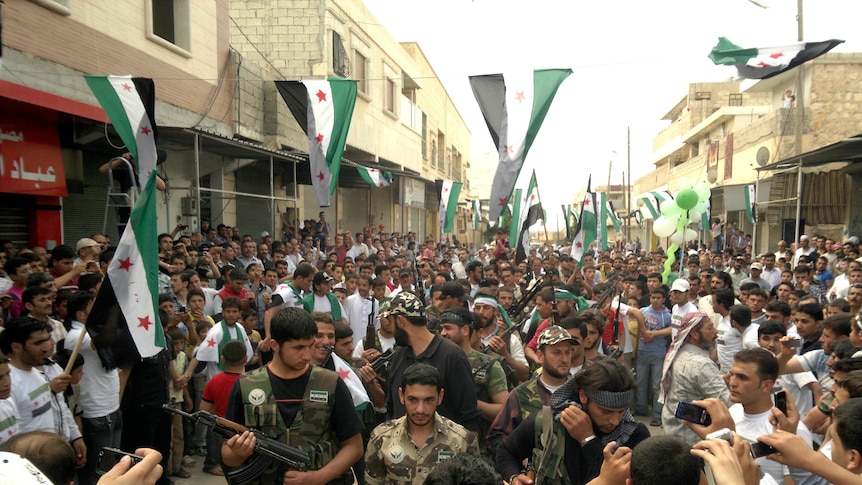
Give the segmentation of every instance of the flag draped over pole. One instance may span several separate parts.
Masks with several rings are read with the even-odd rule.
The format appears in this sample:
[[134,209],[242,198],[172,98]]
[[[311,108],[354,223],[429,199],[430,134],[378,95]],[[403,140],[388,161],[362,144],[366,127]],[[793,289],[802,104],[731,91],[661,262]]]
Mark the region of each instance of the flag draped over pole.
[[158,315],[158,234],[156,224],[156,203],[155,188],[156,170],[153,170],[136,202],[100,289],[87,322],[86,328],[92,339],[104,368],[111,369],[131,365],[141,359],[155,355],[165,346],[165,337]]
[[357,169],[359,174],[363,180],[373,187],[379,187],[381,188],[390,186],[393,178],[392,173],[387,171],[386,172],[371,168],[359,166]]
[[336,355],[332,354],[333,363],[335,372],[339,374],[340,379],[345,383],[350,392],[355,409],[360,410],[364,410],[370,402],[369,397],[361,380],[357,373],[351,368],[350,364]]
[[330,197],[334,193],[337,186],[342,157],[356,100],[357,90],[357,80],[330,78],[326,80],[275,81],[276,87],[293,115],[309,139],[309,159],[311,174],[311,181],[321,207],[329,207]]
[[157,165],[157,142],[158,130],[156,125],[154,112],[155,100],[155,89],[152,79],[127,76],[84,75],[86,82],[109,118],[116,131],[137,163],[137,185],[141,189]]
[[708,57],[717,65],[735,65],[740,77],[752,79],[766,79],[777,75],[822,55],[845,41],[835,39],[819,42],[802,42],[776,47],[752,48],[743,48],[734,44],[725,37],[720,37],[718,43],[711,51]]
[[440,204],[438,213],[441,230],[440,234],[449,233],[453,232],[453,226],[459,197],[462,186],[462,182],[456,182],[449,180],[437,180],[439,191]]
[[529,228],[544,218],[544,214],[539,195],[535,172],[533,171],[525,197],[524,207],[522,209],[524,216],[520,228],[516,250],[515,264],[525,261],[530,252]]
[[747,217],[750,223],[755,224],[757,221],[756,206],[756,202],[755,185],[751,184],[745,187],[744,196],[745,194],[746,211]]
[[497,218],[512,192],[525,159],[550,107],[559,86],[572,73],[572,69],[545,69],[524,73],[497,74],[470,76],[470,83],[474,94],[499,154],[499,162],[492,184],[489,206],[489,219]]
[[572,228],[570,222],[570,215],[571,205],[561,204],[562,213],[563,213],[566,232],[566,241],[570,240],[572,236],[571,231]]
[[478,199],[472,199],[472,209],[473,213],[472,220],[472,229],[478,229],[481,221],[481,201]]
[[642,210],[638,209],[634,211],[634,216],[637,224],[639,228],[642,228],[643,220],[643,215]]
[[522,189],[515,189],[511,198],[512,198],[511,220],[510,225],[509,238],[510,244],[518,240],[518,233],[522,219],[521,214],[521,209],[523,201]]
[[591,182],[591,176],[590,176],[581,209],[581,215],[579,218],[572,246],[571,255],[578,265],[582,265],[584,255],[589,247],[596,239],[596,216],[595,207],[596,203],[595,196],[590,190]]

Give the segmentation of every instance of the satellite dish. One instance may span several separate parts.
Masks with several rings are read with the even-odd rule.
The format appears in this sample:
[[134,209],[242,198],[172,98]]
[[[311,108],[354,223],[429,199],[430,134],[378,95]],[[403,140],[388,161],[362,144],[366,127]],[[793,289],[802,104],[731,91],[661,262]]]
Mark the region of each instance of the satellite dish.
[[763,166],[767,164],[769,160],[770,155],[768,147],[760,147],[756,153],[756,161],[759,166]]
[[712,183],[716,183],[718,178],[717,175],[717,171],[715,168],[711,168],[708,170],[707,177],[709,182]]

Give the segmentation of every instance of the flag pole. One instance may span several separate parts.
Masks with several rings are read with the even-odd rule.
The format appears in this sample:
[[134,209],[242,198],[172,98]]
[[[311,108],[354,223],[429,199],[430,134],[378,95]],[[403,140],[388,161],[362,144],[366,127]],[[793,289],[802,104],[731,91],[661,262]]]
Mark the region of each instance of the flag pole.
[[66,367],[64,370],[64,374],[70,375],[74,367],[74,363],[79,353],[84,337],[87,333],[85,325],[82,329],[80,334],[72,351],[68,362]]
[[[545,242],[547,243],[549,242],[549,238],[548,233],[546,222],[544,215],[543,215],[542,219],[545,238]],[[538,187],[538,182],[536,182],[536,192],[539,199],[541,205],[542,198]]]

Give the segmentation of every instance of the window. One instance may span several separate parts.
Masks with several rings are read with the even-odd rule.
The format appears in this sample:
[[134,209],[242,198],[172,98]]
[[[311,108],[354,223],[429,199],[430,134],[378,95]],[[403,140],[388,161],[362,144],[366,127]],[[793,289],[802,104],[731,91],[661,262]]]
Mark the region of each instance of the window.
[[190,7],[189,0],[147,0],[147,38],[174,52],[189,58],[191,57]]
[[431,152],[430,158],[432,167],[437,167],[437,144],[436,137],[432,132],[431,139],[431,148],[430,152]]
[[338,32],[332,31],[332,70],[335,75],[344,78],[349,78],[351,73],[349,56],[344,46],[341,35]]
[[385,106],[387,110],[391,113],[395,112],[396,85],[395,81],[391,78],[387,78],[385,85]]
[[428,142],[427,129],[427,116],[422,112],[421,123],[422,146],[421,149],[423,159],[428,160],[428,150],[427,146]]
[[437,155],[437,165],[438,169],[445,173],[446,169],[445,158],[445,135],[442,133],[438,133],[438,137],[437,144],[438,148]]
[[731,106],[742,106],[743,104],[742,100],[743,100],[742,94],[729,94],[728,105]]
[[354,50],[354,59],[355,73],[354,77],[357,81],[357,88],[359,92],[368,94],[366,82],[367,80],[367,59],[363,54],[356,50]]

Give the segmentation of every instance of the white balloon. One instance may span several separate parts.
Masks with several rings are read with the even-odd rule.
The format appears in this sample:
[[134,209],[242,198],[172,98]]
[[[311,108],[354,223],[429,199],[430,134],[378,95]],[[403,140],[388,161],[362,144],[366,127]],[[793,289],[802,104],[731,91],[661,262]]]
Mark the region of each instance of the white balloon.
[[684,233],[680,231],[675,231],[670,237],[670,241],[678,245],[682,245],[684,241],[683,242]]
[[699,201],[704,201],[709,199],[711,195],[711,190],[709,184],[703,182],[696,185],[694,189],[698,195]]
[[661,216],[654,221],[653,227],[653,231],[657,237],[668,237],[676,230],[677,218],[670,218]]
[[703,214],[703,212],[698,210],[697,206],[694,207],[696,208],[692,208],[689,212],[689,216],[690,220],[696,222],[700,221]]
[[693,185],[691,180],[687,177],[683,176],[678,181],[678,190],[686,189],[689,188],[693,188]]
[[697,240],[698,237],[698,233],[694,230],[689,228],[685,230],[685,241],[688,242]]

